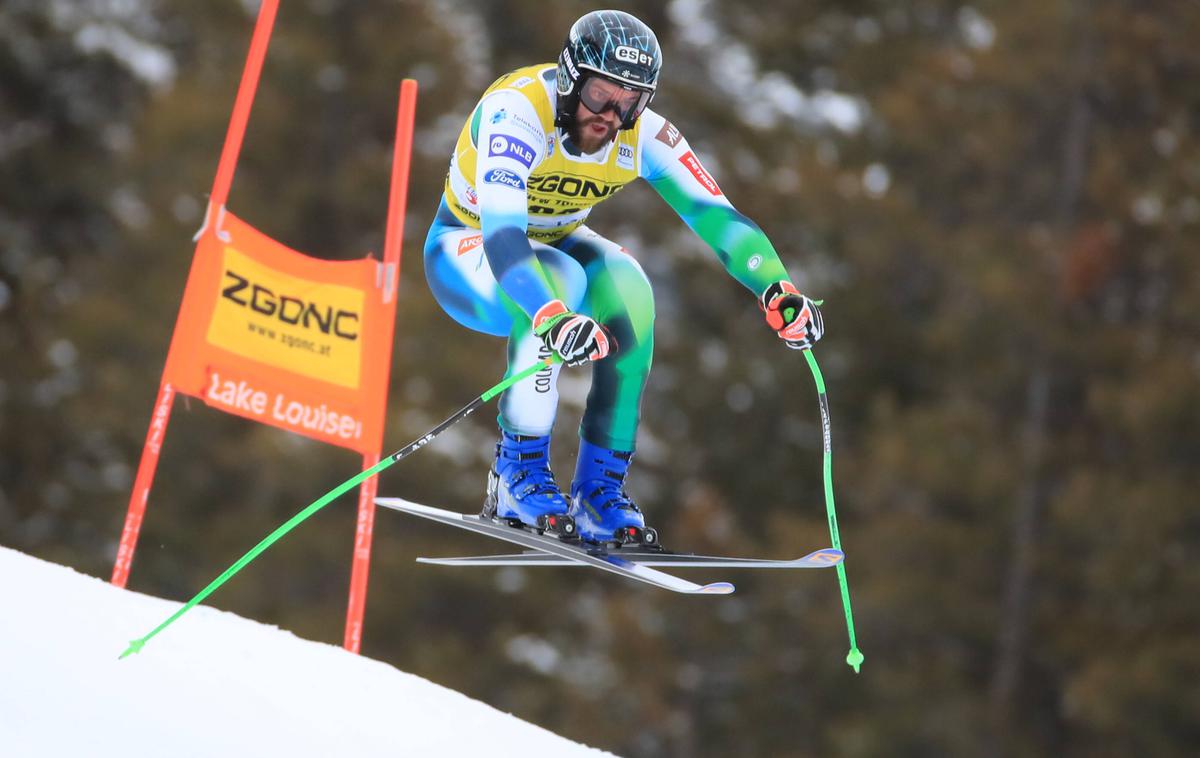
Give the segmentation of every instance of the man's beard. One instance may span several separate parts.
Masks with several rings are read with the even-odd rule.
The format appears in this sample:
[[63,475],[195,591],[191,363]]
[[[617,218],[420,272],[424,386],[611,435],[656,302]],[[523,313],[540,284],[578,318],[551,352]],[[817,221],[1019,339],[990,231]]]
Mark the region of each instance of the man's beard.
[[[582,121],[576,121],[569,130],[569,136],[574,144],[584,153],[594,153],[599,151],[615,138],[617,130],[609,126],[601,117],[595,116]],[[592,134],[588,127],[596,122],[607,127],[607,132],[601,137]]]

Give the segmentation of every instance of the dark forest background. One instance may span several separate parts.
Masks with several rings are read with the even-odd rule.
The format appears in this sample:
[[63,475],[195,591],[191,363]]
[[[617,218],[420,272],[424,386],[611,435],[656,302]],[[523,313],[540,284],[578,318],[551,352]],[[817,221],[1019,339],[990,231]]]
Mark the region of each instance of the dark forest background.
[[[865,665],[858,677],[845,665],[845,626],[833,573],[727,573],[739,591],[729,599],[675,597],[584,570],[465,570],[416,565],[415,556],[481,553],[498,546],[390,512],[378,513],[363,652],[581,741],[631,756],[1165,756],[1190,754],[1200,742],[1200,316],[1200,4],[1192,0],[779,1],[754,3],[679,0],[616,3],[656,28],[666,61],[655,108],[679,125],[734,203],[767,231],[803,290],[825,300],[826,337],[817,350],[830,390],[840,522]],[[252,0],[2,0],[0,25],[0,543],[107,579],[186,275],[257,10]],[[382,248],[398,83],[409,76],[421,83],[385,453],[408,443],[501,377],[502,343],[458,327],[436,306],[424,283],[420,246],[435,208],[453,139],[479,93],[502,71],[555,57],[570,22],[593,7],[579,2],[283,0],[229,207],[283,243],[323,258],[354,258]],[[787,558],[826,544],[817,399],[803,358],[779,345],[754,303],[645,184],[629,188],[594,212],[591,226],[629,247],[648,270],[658,296],[657,351],[630,488],[671,545],[688,550]],[[179,399],[132,571],[131,589],[185,601],[275,526],[359,469],[356,456]],[[341,643],[356,505],[349,496],[303,525],[211,598],[211,604],[333,644]],[[384,474],[379,491],[468,512],[479,507],[496,432],[487,411]],[[574,432],[587,375],[567,376],[554,453],[561,480],[574,469]]]

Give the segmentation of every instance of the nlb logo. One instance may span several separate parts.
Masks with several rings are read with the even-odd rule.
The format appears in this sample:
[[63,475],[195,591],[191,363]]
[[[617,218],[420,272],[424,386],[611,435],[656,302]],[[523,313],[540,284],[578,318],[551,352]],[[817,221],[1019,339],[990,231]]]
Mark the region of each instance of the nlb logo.
[[221,290],[221,297],[239,306],[289,325],[311,329],[349,341],[355,341],[360,337],[356,327],[361,317],[357,312],[308,301],[288,295],[277,295],[274,291],[239,274],[228,268],[225,273],[227,285]]
[[492,137],[489,146],[489,156],[507,157],[515,160],[528,168],[531,168],[535,157],[534,149],[526,143],[516,138],[505,135],[497,135]]
[[488,184],[496,184],[506,186],[523,191],[526,189],[525,184],[519,176],[513,172],[503,169],[496,168],[485,174],[483,181]]
[[633,47],[623,45],[615,48],[615,57],[619,60],[630,63],[648,66],[654,65],[654,57],[646,53]]

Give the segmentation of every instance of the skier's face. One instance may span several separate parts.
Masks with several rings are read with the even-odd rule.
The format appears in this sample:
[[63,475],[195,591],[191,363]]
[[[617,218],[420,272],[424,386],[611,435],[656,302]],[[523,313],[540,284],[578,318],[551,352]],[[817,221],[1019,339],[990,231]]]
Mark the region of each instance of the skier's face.
[[576,119],[571,131],[572,140],[584,154],[589,154],[598,152],[616,136],[620,123],[616,116],[610,111],[600,114],[595,114],[588,110],[582,104],[577,107]]
[[571,131],[572,139],[583,153],[596,153],[614,139],[621,124],[621,115],[636,106],[640,96],[638,92],[626,90],[614,83],[597,78],[591,78],[585,84],[575,116],[575,123]]

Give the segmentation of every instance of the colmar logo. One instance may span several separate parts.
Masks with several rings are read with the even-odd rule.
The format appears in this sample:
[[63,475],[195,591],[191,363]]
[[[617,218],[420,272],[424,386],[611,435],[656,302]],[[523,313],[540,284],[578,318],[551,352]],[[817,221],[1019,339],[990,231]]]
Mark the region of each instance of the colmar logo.
[[459,241],[457,248],[457,255],[461,256],[481,246],[482,244],[482,234],[478,233],[466,236]]
[[701,163],[691,150],[680,157],[680,162],[684,164],[700,184],[713,196],[720,196],[722,193],[714,179],[701,164]]

